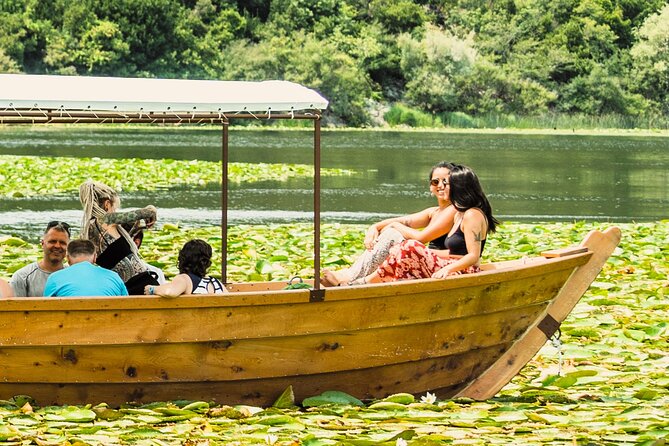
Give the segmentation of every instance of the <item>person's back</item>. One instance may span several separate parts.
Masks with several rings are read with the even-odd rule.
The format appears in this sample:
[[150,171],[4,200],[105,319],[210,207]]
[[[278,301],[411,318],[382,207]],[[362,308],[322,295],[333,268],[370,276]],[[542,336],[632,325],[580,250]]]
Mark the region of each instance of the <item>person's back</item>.
[[178,296],[184,294],[222,294],[227,292],[227,290],[218,279],[212,277],[207,275],[208,268],[211,266],[211,260],[213,253],[211,246],[203,240],[195,239],[185,243],[178,256],[178,264],[179,274],[170,282],[159,286],[147,285],[143,294],[171,297]]
[[128,295],[126,287],[119,275],[115,272],[93,264],[95,260],[95,246],[89,240],[74,240],[68,247],[68,259],[69,267],[61,271],[56,272],[50,275],[45,286],[44,295],[49,297],[64,296],[124,296]]

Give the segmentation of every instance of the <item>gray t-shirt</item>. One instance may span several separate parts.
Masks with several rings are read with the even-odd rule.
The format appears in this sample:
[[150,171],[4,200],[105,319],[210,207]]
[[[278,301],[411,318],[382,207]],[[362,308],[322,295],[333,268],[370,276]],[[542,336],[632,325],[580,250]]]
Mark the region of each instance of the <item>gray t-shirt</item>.
[[10,281],[10,284],[16,297],[42,297],[47,279],[51,273],[43,270],[39,267],[38,262],[34,262],[16,271],[13,275]]

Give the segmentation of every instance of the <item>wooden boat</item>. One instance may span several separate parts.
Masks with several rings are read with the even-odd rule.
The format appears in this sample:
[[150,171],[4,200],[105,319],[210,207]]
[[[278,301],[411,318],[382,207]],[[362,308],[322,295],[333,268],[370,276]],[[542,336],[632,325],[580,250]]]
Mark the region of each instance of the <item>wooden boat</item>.
[[[539,257],[483,265],[483,272],[440,280],[429,279],[383,284],[321,289],[316,281],[310,289],[285,290],[282,282],[229,284],[230,294],[222,296],[184,296],[170,300],[153,296],[69,298],[18,298],[0,302],[0,399],[29,394],[40,404],[145,402],[182,399],[263,405],[270,404],[290,385],[297,400],[329,390],[340,390],[365,400],[400,392],[420,394],[430,391],[442,398],[461,396],[486,400],[502,389],[550,338],[593,281],[620,240],[620,229],[613,227],[603,232],[592,231],[578,247],[554,250]],[[20,121],[36,117],[35,111],[8,107],[0,86],[0,122]],[[93,116],[80,108],[70,108],[69,115],[92,120],[100,118],[99,108]],[[48,122],[52,111],[39,110]]]

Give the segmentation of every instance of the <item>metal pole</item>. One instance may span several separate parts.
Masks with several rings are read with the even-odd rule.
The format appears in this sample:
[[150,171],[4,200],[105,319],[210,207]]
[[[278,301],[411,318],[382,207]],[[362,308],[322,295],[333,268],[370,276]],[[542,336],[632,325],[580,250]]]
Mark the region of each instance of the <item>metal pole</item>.
[[228,232],[227,228],[228,206],[228,171],[229,149],[228,145],[229,133],[229,121],[225,120],[222,123],[222,186],[221,199],[222,219],[221,223],[222,251],[221,275],[223,284],[227,284],[227,236]]
[[320,290],[320,203],[321,181],[320,171],[321,165],[321,136],[320,115],[314,121],[314,289]]

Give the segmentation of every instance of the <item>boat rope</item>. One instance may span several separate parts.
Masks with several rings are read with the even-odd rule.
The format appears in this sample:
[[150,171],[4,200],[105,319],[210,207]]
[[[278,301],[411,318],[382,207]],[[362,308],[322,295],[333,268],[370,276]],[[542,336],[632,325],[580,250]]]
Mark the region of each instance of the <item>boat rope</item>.
[[562,367],[563,363],[563,355],[561,337],[561,330],[558,328],[557,330],[550,339],[551,344],[557,349],[558,361],[558,367],[557,376],[561,376]]

